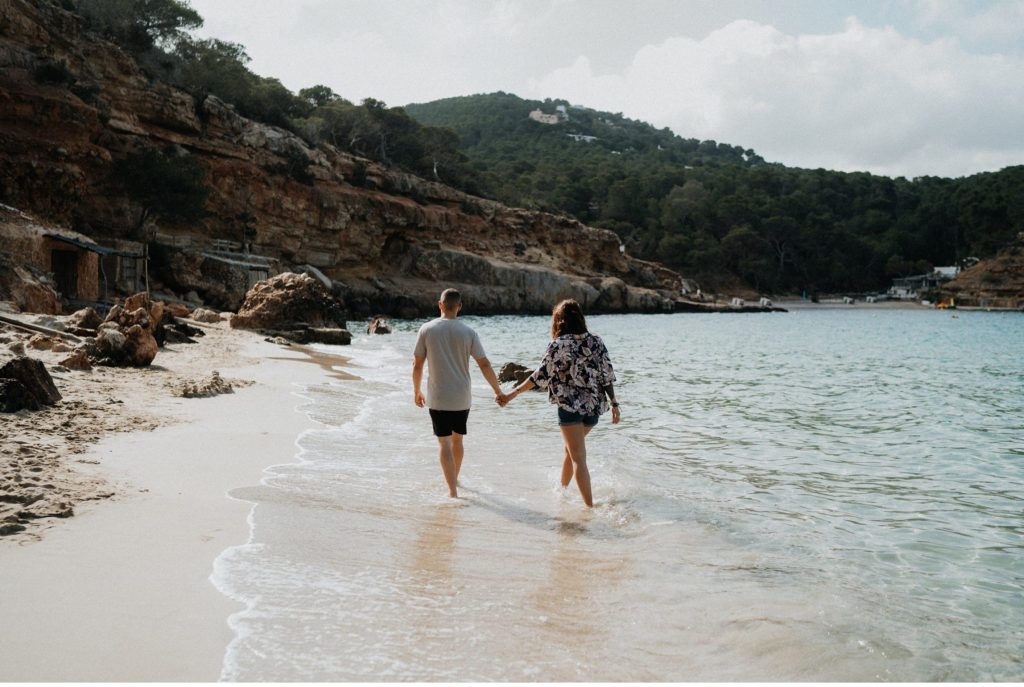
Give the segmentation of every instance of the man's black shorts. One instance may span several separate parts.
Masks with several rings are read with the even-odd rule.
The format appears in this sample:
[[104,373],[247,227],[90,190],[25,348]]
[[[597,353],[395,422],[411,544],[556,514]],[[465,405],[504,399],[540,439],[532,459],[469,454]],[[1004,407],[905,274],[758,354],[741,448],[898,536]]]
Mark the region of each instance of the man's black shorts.
[[430,414],[433,425],[434,434],[439,437],[451,436],[453,432],[463,435],[467,434],[467,421],[470,410],[452,411],[429,409]]

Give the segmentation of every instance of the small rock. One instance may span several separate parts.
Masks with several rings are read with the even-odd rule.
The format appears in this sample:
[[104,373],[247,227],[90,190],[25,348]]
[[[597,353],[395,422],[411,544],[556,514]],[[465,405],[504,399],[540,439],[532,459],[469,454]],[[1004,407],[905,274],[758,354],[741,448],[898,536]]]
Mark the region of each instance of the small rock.
[[0,536],[6,536],[23,531],[27,528],[23,525],[15,523],[5,523],[0,525]]
[[234,392],[232,384],[222,379],[217,371],[213,371],[207,379],[197,382],[188,382],[180,386],[176,391],[176,395],[187,398],[211,397],[216,395]]
[[185,318],[189,317],[190,311],[186,305],[179,303],[165,303],[165,309],[175,317]]
[[91,370],[92,366],[84,349],[77,349],[69,356],[58,363],[62,366],[70,370]]
[[17,356],[25,356],[25,347],[23,341],[15,341],[15,342],[8,344],[8,350]]
[[198,322],[211,323],[220,322],[221,318],[220,314],[211,310],[203,308],[196,308],[191,314],[191,319]]
[[164,342],[172,344],[193,344],[198,342],[196,340],[183,333],[176,328],[167,327],[164,331]]
[[54,339],[43,334],[34,334],[28,341],[28,347],[37,350],[49,350],[54,343]]
[[95,330],[102,324],[103,319],[94,308],[88,307],[79,310],[71,314],[68,319],[68,326],[74,329],[88,329]]
[[55,341],[50,348],[51,352],[60,353],[66,353],[74,350],[74,347],[62,341]]

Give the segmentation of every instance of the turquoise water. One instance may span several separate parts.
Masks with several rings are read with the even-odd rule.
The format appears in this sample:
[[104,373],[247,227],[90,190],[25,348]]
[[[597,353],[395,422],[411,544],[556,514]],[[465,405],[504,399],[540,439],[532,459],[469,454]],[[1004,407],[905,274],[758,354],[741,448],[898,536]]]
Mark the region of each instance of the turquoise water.
[[[408,370],[417,323],[400,323],[392,336],[359,337],[345,350],[358,381],[327,383],[304,391],[304,409],[324,425],[300,437],[298,462],[271,468],[262,484],[235,494],[254,502],[252,542],[222,554],[214,577],[220,588],[249,606],[231,620],[237,636],[225,660],[225,678],[248,680],[1008,680],[1024,680],[1024,317],[1012,313],[823,309],[761,315],[600,316],[589,318],[590,329],[604,337],[616,368],[624,421],[613,428],[605,417],[587,440],[596,507],[586,512],[576,492],[557,487],[561,448],[553,410],[542,394],[527,394],[500,410],[477,372],[460,500],[447,500],[426,413],[412,405]],[[479,331],[492,361],[536,364],[547,342],[548,318],[466,318]]]

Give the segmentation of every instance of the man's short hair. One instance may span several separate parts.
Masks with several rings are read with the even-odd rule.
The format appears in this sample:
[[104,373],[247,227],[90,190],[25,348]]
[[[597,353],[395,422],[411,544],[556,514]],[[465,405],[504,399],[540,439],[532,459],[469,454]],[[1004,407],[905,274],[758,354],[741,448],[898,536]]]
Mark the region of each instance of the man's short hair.
[[450,310],[454,308],[461,303],[461,295],[459,291],[452,288],[448,288],[441,293],[440,302],[444,305],[445,309]]

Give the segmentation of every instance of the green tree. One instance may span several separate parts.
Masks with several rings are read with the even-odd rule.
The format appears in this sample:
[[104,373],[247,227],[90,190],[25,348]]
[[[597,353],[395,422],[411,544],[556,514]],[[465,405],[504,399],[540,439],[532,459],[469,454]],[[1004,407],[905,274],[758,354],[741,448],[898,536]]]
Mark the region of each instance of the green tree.
[[313,107],[322,107],[334,102],[341,100],[341,96],[337,94],[330,88],[326,86],[317,84],[311,87],[300,89],[298,93],[299,98],[303,99]]
[[202,17],[183,0],[79,0],[77,7],[78,12],[85,20],[88,27],[136,54],[140,54],[156,46],[170,48],[187,35],[187,31],[201,27],[203,23]]

